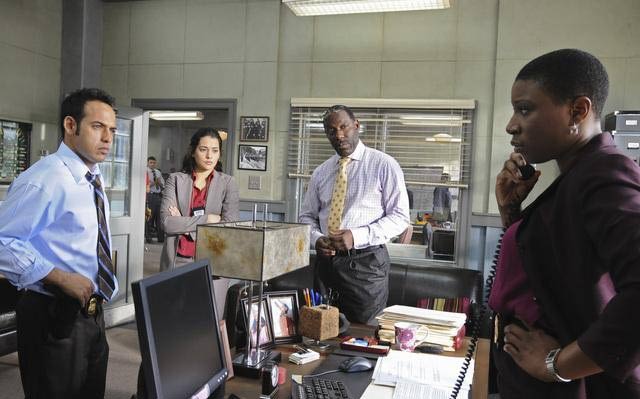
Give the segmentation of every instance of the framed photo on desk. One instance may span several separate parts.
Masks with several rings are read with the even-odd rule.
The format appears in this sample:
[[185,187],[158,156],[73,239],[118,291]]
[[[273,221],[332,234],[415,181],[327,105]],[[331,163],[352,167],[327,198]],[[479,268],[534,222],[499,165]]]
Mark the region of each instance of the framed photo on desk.
[[268,302],[270,315],[273,322],[273,330],[276,344],[283,343],[301,342],[301,339],[298,329],[299,309],[297,291],[293,290],[289,291],[269,292],[267,300]]
[[[261,308],[260,323],[260,348],[269,348],[275,345],[272,323],[268,312],[267,299],[265,296],[260,303]],[[246,298],[242,299],[242,305],[245,322],[246,327],[251,340],[251,344],[253,348],[257,348],[256,342],[257,338],[258,325],[257,321],[258,315],[258,306],[259,298],[254,296],[252,303],[252,308],[251,317],[249,320],[248,303],[248,299]]]

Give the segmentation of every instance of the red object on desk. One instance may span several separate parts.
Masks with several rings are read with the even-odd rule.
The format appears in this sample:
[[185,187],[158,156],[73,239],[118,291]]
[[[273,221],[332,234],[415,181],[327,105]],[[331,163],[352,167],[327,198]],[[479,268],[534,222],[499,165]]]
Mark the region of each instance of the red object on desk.
[[[379,345],[377,340],[372,338],[368,338],[360,339],[349,336],[347,336],[341,341],[340,346],[342,349],[356,351],[371,353],[382,354],[387,354],[390,348],[389,346],[383,345]],[[356,342],[366,341],[366,346],[361,343],[356,343]]]

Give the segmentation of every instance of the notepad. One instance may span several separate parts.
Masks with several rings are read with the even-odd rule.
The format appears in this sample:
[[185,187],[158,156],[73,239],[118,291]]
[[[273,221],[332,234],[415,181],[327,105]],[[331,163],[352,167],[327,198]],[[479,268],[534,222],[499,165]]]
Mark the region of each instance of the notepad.
[[310,349],[306,349],[305,351],[300,351],[293,353],[289,356],[289,361],[295,364],[302,365],[318,359],[320,358],[320,354]]

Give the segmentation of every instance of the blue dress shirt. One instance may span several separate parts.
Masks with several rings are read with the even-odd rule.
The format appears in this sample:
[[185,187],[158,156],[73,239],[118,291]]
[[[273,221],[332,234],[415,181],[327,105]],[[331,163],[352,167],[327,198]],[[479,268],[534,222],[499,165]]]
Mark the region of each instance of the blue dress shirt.
[[[354,248],[359,249],[387,243],[391,238],[400,234],[408,227],[410,222],[408,196],[402,170],[396,160],[383,152],[367,147],[360,141],[350,157],[351,161],[347,166],[347,191],[341,228],[351,230],[354,242]],[[311,246],[314,247],[318,238],[329,235],[327,223],[340,156],[336,154],[315,169],[310,180],[299,217],[299,222],[311,225]]]
[[[96,164],[92,170],[68,147],[62,142],[58,151],[37,162],[17,177],[11,185],[5,200],[0,206],[0,271],[9,281],[20,289],[25,288],[50,295],[43,287],[41,280],[55,268],[67,272],[79,273],[94,282],[94,292],[97,292],[98,263],[96,250],[97,246],[98,224],[92,184],[85,178],[87,171],[100,175],[100,170]],[[105,215],[108,222],[110,213],[108,201],[105,201]],[[114,296],[118,289],[116,280]]]

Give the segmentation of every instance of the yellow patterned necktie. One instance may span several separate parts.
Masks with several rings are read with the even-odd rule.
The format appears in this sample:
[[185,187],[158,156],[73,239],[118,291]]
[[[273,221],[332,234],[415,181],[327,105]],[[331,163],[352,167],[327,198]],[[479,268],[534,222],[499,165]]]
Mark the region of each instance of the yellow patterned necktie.
[[328,224],[329,233],[339,230],[341,226],[342,218],[344,209],[344,205],[347,189],[347,165],[351,159],[347,157],[342,157],[339,161],[339,169],[336,178],[333,190],[329,215]]

